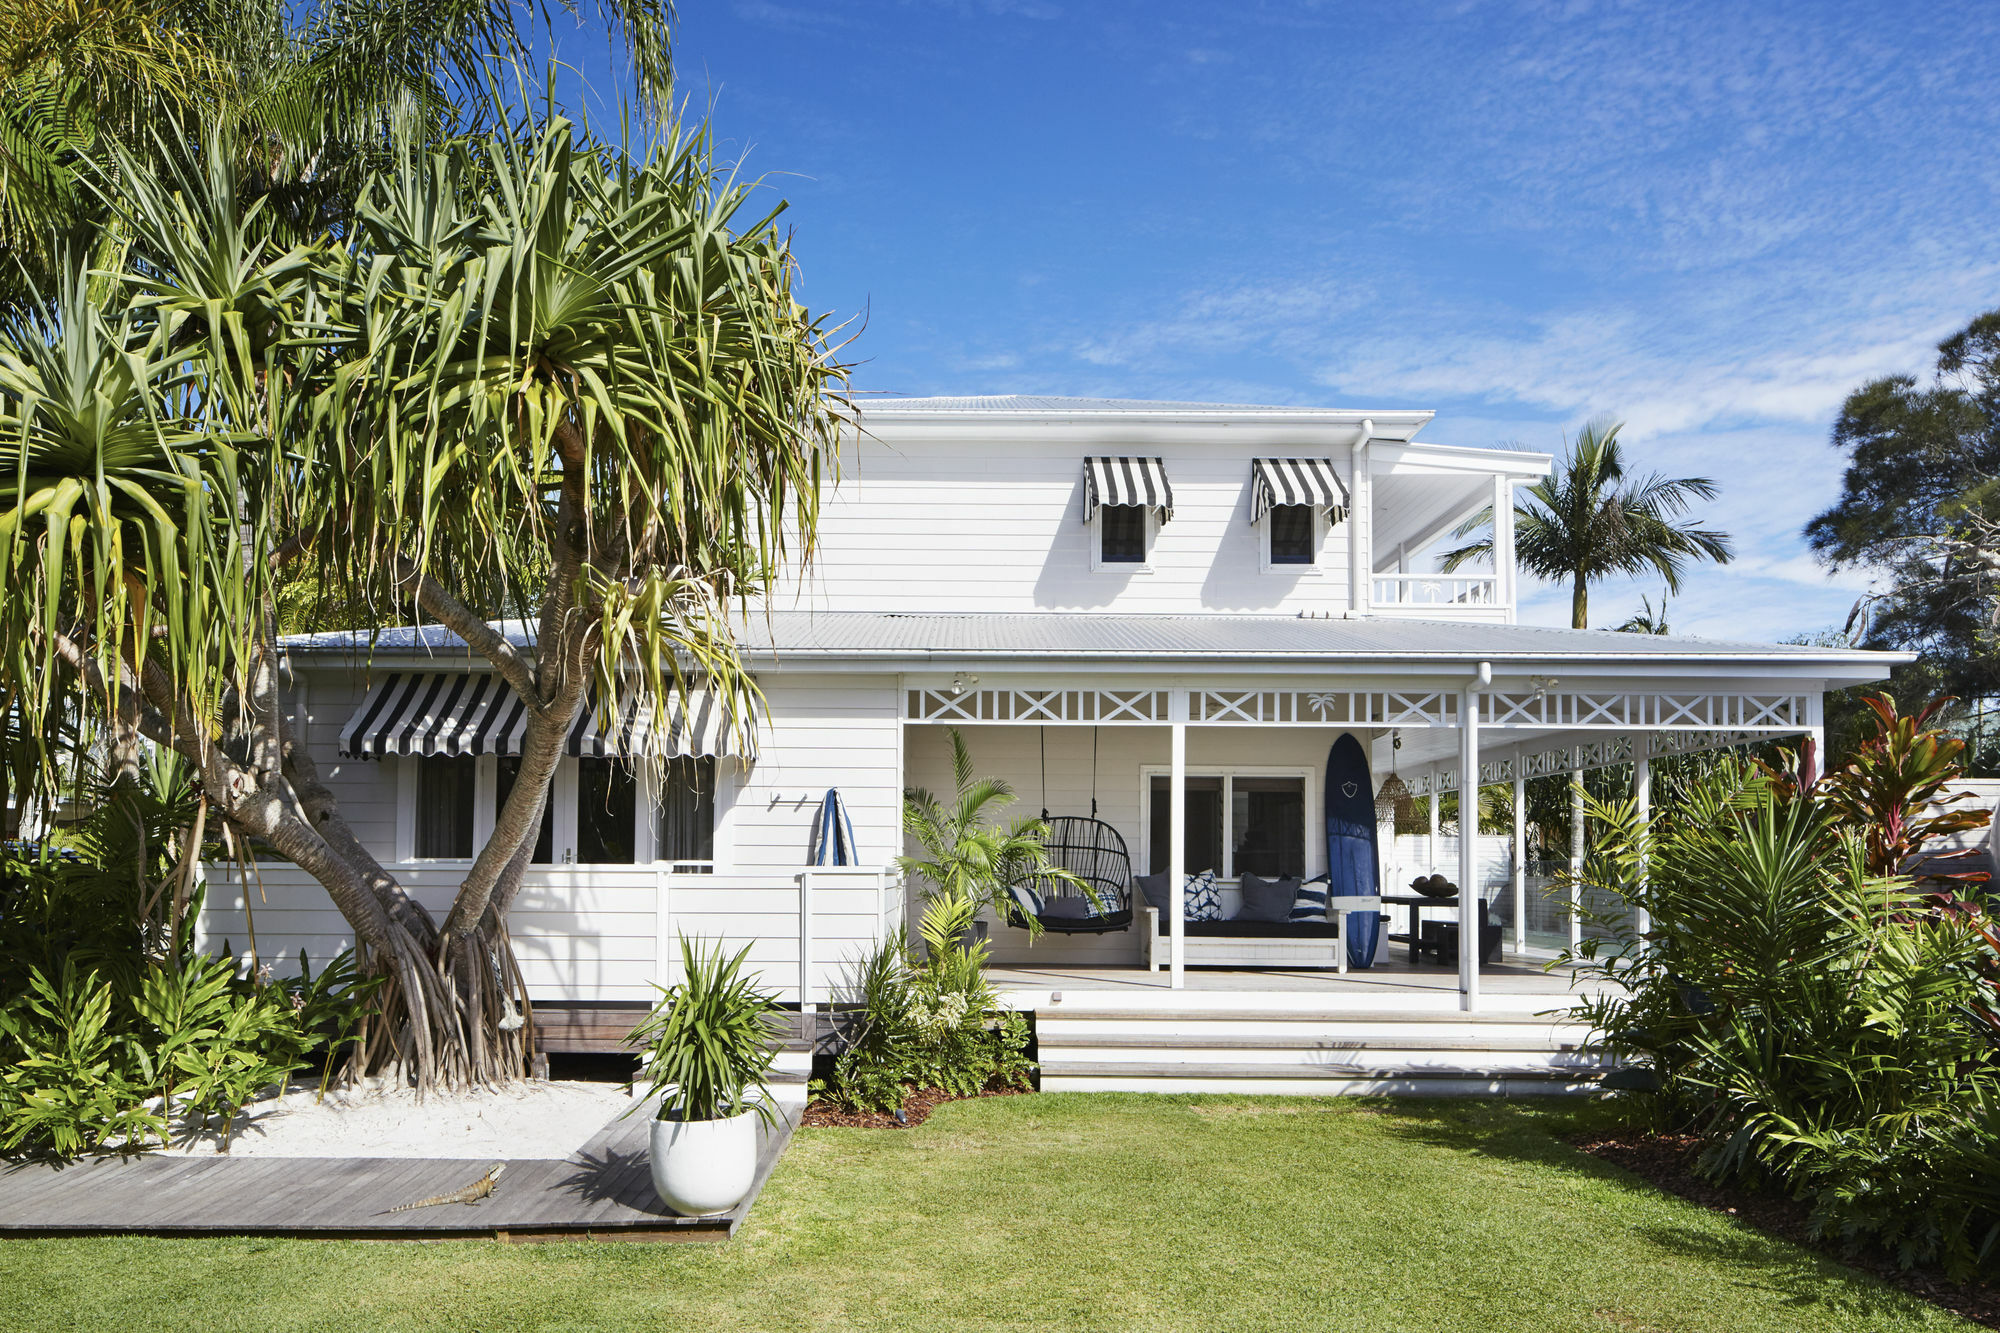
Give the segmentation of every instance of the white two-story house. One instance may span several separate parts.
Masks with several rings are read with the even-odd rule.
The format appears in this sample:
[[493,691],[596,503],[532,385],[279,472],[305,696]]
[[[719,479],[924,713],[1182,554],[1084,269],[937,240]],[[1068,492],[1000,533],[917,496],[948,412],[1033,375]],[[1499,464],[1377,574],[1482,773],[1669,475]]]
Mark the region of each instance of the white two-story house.
[[[1548,456],[1424,440],[1432,413],[999,397],[868,401],[823,511],[818,557],[741,629],[767,705],[751,744],[693,708],[663,768],[629,764],[616,736],[577,737],[511,928],[539,1014],[642,1004],[668,979],[676,933],[740,940],[788,1001],[822,1002],[856,954],[918,910],[895,873],[904,790],[950,791],[948,728],[963,730],[980,773],[1006,777],[1020,797],[1012,814],[1093,815],[1124,843],[1132,877],[1311,878],[1329,870],[1324,814],[1330,746],[1344,734],[1358,741],[1375,789],[1393,772],[1419,796],[1478,779],[1500,784],[1616,763],[1634,764],[1643,795],[1649,760],[1665,753],[1818,732],[1823,691],[1883,677],[1894,655],[1522,626],[1512,551],[1513,493],[1549,472]],[[290,658],[302,713],[351,822],[417,893],[442,910],[511,778],[506,729],[451,712],[480,665],[443,632],[386,632],[368,655],[340,635],[295,641]],[[206,933],[273,955],[340,948],[346,928],[315,884],[285,866],[263,866],[259,885],[219,877],[210,889]],[[1005,920],[991,923],[995,961],[1053,970],[1158,967],[1161,986],[1181,985],[1191,966],[1184,926],[1139,907],[1119,927],[1030,936]],[[1491,566],[1441,575],[1435,552],[1459,527],[1487,512],[1498,517]],[[824,796],[840,792],[858,865],[810,869]],[[1520,893],[1521,870],[1480,877],[1468,846],[1444,867],[1486,899]],[[1461,949],[1461,1003],[1479,1005],[1480,971]]]

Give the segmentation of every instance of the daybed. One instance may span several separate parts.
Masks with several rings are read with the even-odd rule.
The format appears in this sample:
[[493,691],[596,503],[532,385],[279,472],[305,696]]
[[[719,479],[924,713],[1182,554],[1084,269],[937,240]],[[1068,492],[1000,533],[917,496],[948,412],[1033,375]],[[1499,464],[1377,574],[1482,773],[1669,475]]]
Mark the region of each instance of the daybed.
[[[1380,912],[1382,899],[1373,895],[1328,895],[1324,877],[1301,884],[1294,880],[1260,881],[1245,875],[1252,901],[1246,905],[1244,886],[1213,882],[1212,876],[1188,876],[1190,898],[1211,890],[1218,898],[1220,919],[1184,921],[1185,961],[1188,965],[1238,967],[1336,968],[1341,974],[1349,970],[1345,923],[1353,912]],[[1172,941],[1164,886],[1166,875],[1138,876],[1139,894],[1134,895],[1142,934],[1142,962],[1153,971],[1171,962]],[[1292,900],[1282,920],[1269,919],[1277,911],[1254,900],[1268,899],[1277,885],[1289,885]]]

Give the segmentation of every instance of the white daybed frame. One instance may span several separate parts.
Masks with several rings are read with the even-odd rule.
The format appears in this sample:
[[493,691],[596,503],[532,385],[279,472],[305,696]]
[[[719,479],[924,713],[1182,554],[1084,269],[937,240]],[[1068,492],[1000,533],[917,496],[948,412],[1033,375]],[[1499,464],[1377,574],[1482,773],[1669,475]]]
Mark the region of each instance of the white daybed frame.
[[[1232,938],[1225,936],[1188,937],[1184,940],[1186,964],[1237,967],[1336,967],[1340,974],[1348,972],[1347,918],[1356,911],[1380,912],[1383,900],[1377,895],[1331,895],[1328,912],[1338,928],[1334,938]],[[1142,961],[1149,970],[1156,971],[1171,961],[1171,938],[1160,933],[1160,912],[1135,891],[1136,923],[1142,931]],[[1219,885],[1224,913],[1232,915],[1241,908],[1240,892],[1232,886]]]

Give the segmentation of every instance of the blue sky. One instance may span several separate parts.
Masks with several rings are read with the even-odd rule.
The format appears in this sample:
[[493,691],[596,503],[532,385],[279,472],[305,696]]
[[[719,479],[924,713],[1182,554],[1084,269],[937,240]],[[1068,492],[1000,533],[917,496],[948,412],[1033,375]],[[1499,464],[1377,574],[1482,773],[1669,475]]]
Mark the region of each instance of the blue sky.
[[[684,95],[710,106],[724,149],[789,199],[808,303],[861,316],[859,387],[898,394],[1021,392],[1437,409],[1430,440],[1555,451],[1581,421],[1611,412],[1646,469],[1714,475],[1724,492],[1705,515],[1738,538],[1738,563],[1694,576],[1670,616],[1676,631],[1769,639],[1838,625],[1865,578],[1828,579],[1797,534],[1839,489],[1827,431],[1844,393],[1872,375],[1927,369],[1933,344],[2000,297],[2000,6],[1947,4],[1393,3],[800,3],[686,0],[675,51]],[[600,104],[615,104],[622,81],[599,36],[557,29],[557,55],[578,65]],[[1596,592],[1592,623],[1613,624],[1658,587],[1647,581]],[[1565,624],[1567,596],[1543,589],[1522,618]]]

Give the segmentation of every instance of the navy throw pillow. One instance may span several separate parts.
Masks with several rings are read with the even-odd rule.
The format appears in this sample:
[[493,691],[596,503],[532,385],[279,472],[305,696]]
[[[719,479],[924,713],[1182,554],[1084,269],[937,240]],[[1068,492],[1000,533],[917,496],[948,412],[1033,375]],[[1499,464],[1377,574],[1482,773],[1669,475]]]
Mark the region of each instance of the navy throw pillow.
[[1299,883],[1293,878],[1267,879],[1244,873],[1238,880],[1243,903],[1235,919],[1251,922],[1277,923],[1289,920],[1298,893]]

